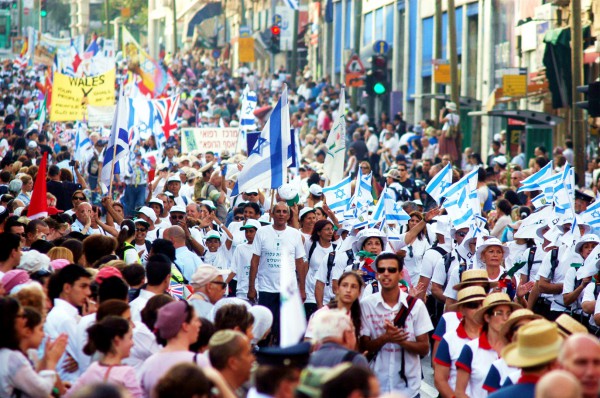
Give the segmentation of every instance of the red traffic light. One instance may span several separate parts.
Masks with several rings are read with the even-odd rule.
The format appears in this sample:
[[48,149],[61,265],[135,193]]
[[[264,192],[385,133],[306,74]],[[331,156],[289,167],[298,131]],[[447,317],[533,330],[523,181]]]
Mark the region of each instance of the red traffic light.
[[281,29],[279,26],[275,25],[274,24],[271,28],[271,33],[274,35],[280,35]]
[[385,57],[381,56],[373,56],[372,61],[372,67],[375,68],[386,68],[387,66],[387,60]]

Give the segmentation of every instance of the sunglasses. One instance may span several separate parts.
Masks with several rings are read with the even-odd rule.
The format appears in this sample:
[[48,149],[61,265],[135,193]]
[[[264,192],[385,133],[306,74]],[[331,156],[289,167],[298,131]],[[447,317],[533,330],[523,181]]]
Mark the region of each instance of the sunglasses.
[[481,301],[476,301],[474,302],[470,302],[463,304],[464,307],[468,309],[478,309],[481,307],[482,303]]
[[185,218],[185,215],[170,215],[171,218],[175,220],[181,220]]
[[467,232],[456,232],[456,235],[460,237],[465,237],[467,234]]
[[249,196],[258,196],[258,194],[256,193],[249,193],[245,195]]
[[228,283],[224,282],[213,281],[209,283],[217,285],[224,289],[227,285],[227,284]]
[[76,200],[83,201],[87,199],[84,197],[73,197],[72,200]]
[[243,221],[245,218],[242,216],[237,216],[239,217],[234,217],[234,220],[237,221]]
[[136,230],[134,231],[139,232],[147,232],[147,229],[140,228],[136,228]]
[[398,268],[394,267],[388,268],[377,267],[377,273],[378,273],[382,274],[386,272],[386,271],[391,274],[394,274],[398,272]]

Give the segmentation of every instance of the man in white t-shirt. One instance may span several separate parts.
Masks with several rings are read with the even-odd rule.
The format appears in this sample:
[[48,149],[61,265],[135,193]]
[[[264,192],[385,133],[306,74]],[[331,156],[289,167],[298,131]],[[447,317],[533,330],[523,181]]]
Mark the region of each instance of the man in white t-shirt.
[[305,280],[307,272],[307,268],[304,260],[305,252],[301,233],[297,230],[287,226],[290,215],[290,210],[286,202],[279,202],[272,208],[273,224],[262,227],[257,233],[253,245],[253,254],[251,262],[248,295],[250,301],[255,301],[257,297],[256,282],[261,287],[258,296],[259,304],[265,306],[271,310],[274,319],[272,329],[274,344],[279,344],[280,295],[280,270],[282,266],[290,266],[294,262],[297,274],[302,301],[306,299],[305,288]]
[[239,244],[234,251],[232,263],[232,269],[235,274],[235,277],[237,281],[236,290],[236,297],[247,300],[251,260],[253,255],[253,243],[257,232],[261,227],[259,220],[249,219],[240,229],[244,233],[246,242]]
[[[409,296],[400,290],[399,283],[402,274],[403,260],[394,253],[382,253],[377,258],[374,263],[381,290],[361,300],[362,324],[360,335],[362,346],[372,354],[376,355],[370,366],[379,379],[382,392],[397,391],[411,398],[419,395],[421,384],[421,358],[429,353],[429,341],[427,333],[434,329],[425,305],[420,299]],[[395,318],[401,310],[404,314],[398,322]]]

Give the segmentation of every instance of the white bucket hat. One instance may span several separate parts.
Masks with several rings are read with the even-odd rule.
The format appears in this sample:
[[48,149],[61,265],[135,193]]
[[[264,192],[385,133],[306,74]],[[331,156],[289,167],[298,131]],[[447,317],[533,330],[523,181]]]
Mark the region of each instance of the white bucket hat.
[[381,239],[383,245],[382,249],[385,250],[387,243],[387,236],[383,232],[378,229],[374,228],[368,228],[363,230],[358,233],[357,238],[352,244],[352,248],[355,253],[359,252],[361,250],[364,243],[367,239],[373,237],[377,237]]
[[504,260],[508,257],[510,253],[510,249],[506,246],[504,246],[500,240],[496,238],[491,238],[486,240],[478,247],[476,251],[476,255],[477,261],[481,262],[481,256],[484,251],[488,248],[492,246],[498,246],[502,248],[503,252],[503,258]]

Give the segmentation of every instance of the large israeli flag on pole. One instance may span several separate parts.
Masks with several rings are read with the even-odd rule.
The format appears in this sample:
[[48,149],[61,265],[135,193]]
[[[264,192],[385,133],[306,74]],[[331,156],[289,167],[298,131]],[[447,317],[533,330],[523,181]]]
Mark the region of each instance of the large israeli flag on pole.
[[328,207],[335,213],[340,213],[344,212],[349,208],[351,200],[351,179],[352,178],[348,177],[343,180],[338,183],[338,184],[323,188],[323,195],[325,196]]
[[434,176],[425,189],[428,194],[439,204],[446,191],[452,184],[452,170],[451,163],[449,163]]
[[236,195],[250,188],[276,189],[282,186],[286,180],[287,174],[288,148],[291,143],[288,96],[286,85],[278,102],[273,110],[256,143],[249,153],[249,157],[240,173],[232,194]]
[[344,89],[342,88],[339,99],[340,102],[336,119],[326,141],[327,151],[323,169],[325,174],[329,180],[329,184],[336,184],[343,179],[344,173],[345,154],[346,150],[345,145],[346,130],[345,111],[345,96]]
[[101,176],[101,182],[106,186],[112,186],[113,176],[121,173],[121,169],[125,170],[126,162],[129,152],[128,115],[129,110],[128,101],[124,94],[122,86],[119,93],[116,111],[113,120],[109,141],[105,151]]

